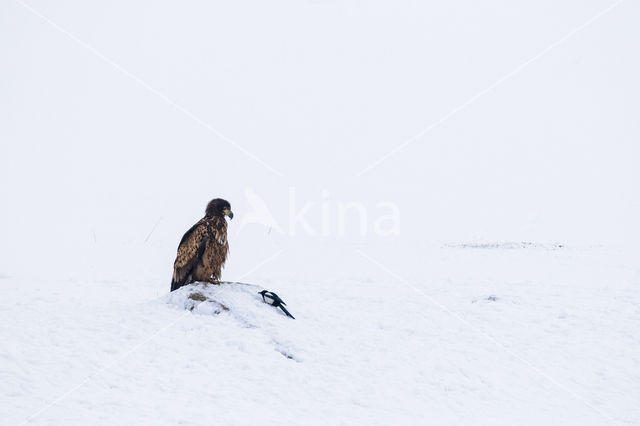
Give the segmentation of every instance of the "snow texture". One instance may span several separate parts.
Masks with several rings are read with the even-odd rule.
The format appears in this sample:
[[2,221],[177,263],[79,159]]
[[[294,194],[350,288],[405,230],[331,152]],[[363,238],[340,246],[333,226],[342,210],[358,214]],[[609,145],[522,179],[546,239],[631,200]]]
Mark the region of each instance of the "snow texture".
[[[321,279],[274,282],[263,279],[264,287],[281,295],[297,320],[288,319],[280,310],[263,303],[258,293],[263,286],[194,284],[150,301],[144,287],[129,282],[83,283],[4,279],[1,311],[3,316],[0,391],[6,424],[17,424],[62,396],[63,398],[31,420],[31,424],[211,424],[424,424],[635,424],[640,415],[637,399],[640,382],[638,367],[640,304],[637,287],[640,274],[618,254],[599,249],[569,249],[544,253],[498,249],[486,251],[434,248],[422,251],[429,265],[423,279],[402,281],[392,277]],[[85,293],[87,284],[93,289],[90,297]]]

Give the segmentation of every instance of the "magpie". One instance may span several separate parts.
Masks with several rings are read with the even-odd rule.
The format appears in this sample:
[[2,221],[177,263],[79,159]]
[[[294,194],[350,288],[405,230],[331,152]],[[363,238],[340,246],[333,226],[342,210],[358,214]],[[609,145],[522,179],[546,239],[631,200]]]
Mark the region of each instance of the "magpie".
[[266,290],[264,290],[258,293],[262,295],[262,297],[264,302],[275,307],[279,307],[289,318],[295,319],[287,310],[283,305],[287,304],[276,294]]

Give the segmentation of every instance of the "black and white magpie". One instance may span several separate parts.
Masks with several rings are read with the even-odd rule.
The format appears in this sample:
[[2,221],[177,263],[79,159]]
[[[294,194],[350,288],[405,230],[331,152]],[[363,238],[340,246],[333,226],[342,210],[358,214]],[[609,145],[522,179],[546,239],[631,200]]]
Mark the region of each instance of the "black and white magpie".
[[283,305],[287,304],[276,294],[266,290],[264,290],[258,293],[262,295],[262,297],[264,302],[275,307],[279,307],[289,318],[295,319],[287,310]]

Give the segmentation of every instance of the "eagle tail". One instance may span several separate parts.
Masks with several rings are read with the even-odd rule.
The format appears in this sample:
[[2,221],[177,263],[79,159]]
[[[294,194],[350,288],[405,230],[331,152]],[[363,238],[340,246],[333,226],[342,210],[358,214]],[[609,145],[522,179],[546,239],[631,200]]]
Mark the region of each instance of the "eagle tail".
[[192,274],[189,274],[181,280],[174,274],[172,277],[171,286],[171,292],[176,290],[192,282],[191,275]]
[[279,306],[285,314],[289,317],[293,319],[295,319],[281,303]]
[[171,292],[176,290],[182,286],[183,284],[180,283],[172,280],[171,285]]

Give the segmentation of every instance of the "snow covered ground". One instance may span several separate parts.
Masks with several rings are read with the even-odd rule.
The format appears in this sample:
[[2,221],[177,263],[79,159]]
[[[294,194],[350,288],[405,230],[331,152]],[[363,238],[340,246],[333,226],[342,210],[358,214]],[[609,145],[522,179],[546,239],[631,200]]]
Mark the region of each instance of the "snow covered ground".
[[[364,250],[348,258],[356,265],[371,267],[366,277],[324,277],[282,281],[259,274],[251,279],[280,294],[297,320],[288,319],[278,310],[262,303],[256,289],[244,286],[209,288],[230,309],[216,314],[207,302],[191,311],[183,309],[188,289],[154,298],[158,283],[76,281],[72,282],[38,281],[4,277],[0,304],[2,376],[0,382],[4,424],[18,424],[31,417],[31,424],[453,424],[637,424],[640,417],[640,340],[637,335],[640,318],[639,270],[633,260],[604,248],[520,249],[430,248],[422,250],[423,278],[403,277],[377,267],[381,254]],[[271,264],[285,269],[288,257],[285,252]]]
[[[427,2],[370,0],[130,2],[17,0],[0,2],[0,424],[69,425],[108,424],[529,425],[640,425],[640,126],[639,2],[606,0],[474,1]],[[229,199],[236,217],[229,225],[230,254],[222,279],[256,285],[200,288],[229,309],[205,302],[194,307],[189,288],[167,293],[178,241],[214,196]],[[275,291],[286,301],[295,321],[259,301],[258,288]]]

